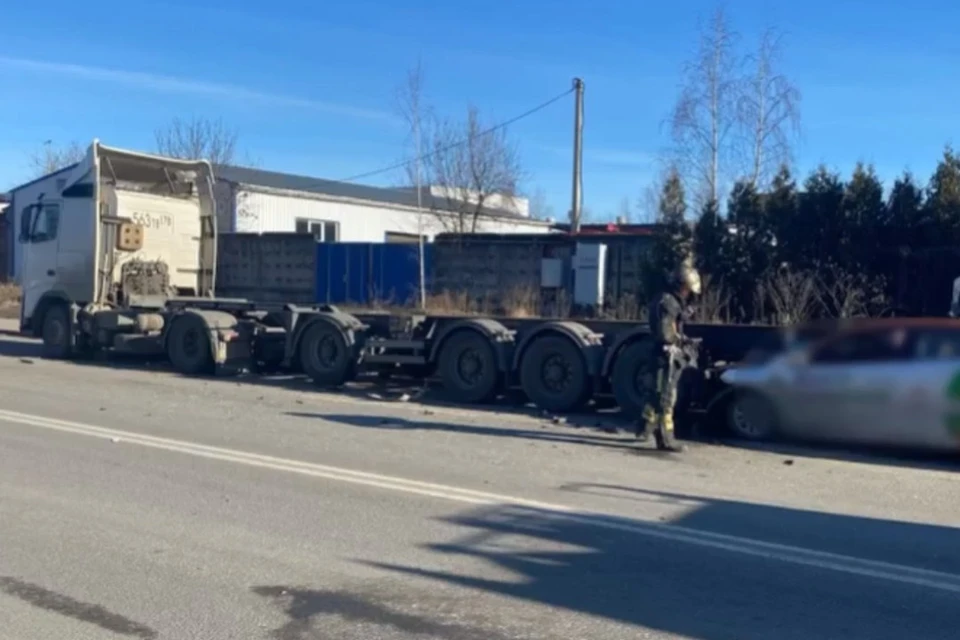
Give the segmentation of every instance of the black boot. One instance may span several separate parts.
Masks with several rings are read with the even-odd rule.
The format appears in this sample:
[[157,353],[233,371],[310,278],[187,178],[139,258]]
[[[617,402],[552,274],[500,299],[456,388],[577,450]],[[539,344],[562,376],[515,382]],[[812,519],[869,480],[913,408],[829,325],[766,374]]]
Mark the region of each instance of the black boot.
[[649,440],[651,431],[650,425],[644,421],[640,421],[636,424],[635,433],[635,437],[637,441],[641,443],[645,443]]
[[686,451],[686,447],[681,443],[677,442],[673,435],[672,431],[662,429],[658,429],[655,433],[656,443],[657,449],[661,451],[678,453]]

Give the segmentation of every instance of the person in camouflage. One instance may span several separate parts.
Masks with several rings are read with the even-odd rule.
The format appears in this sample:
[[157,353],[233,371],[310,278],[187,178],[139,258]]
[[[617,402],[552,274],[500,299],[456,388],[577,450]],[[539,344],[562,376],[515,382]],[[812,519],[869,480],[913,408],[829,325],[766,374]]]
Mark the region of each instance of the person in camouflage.
[[691,297],[701,293],[701,280],[698,272],[689,262],[685,262],[671,278],[671,287],[653,300],[648,307],[648,318],[652,339],[652,350],[649,362],[642,375],[647,397],[637,434],[638,440],[647,441],[652,431],[659,450],[680,452],[684,447],[675,441],[674,433],[673,416],[680,370],[671,364],[672,352],[680,347],[687,339],[683,332],[683,322],[687,305]]

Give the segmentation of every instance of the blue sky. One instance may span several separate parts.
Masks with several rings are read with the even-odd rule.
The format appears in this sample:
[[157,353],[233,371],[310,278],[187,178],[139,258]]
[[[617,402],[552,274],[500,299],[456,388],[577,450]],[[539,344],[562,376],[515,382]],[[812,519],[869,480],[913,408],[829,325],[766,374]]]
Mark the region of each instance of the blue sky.
[[[625,196],[634,204],[657,172],[656,158],[668,143],[662,123],[676,97],[682,63],[695,47],[698,22],[711,14],[717,3],[697,0],[568,2],[564,0],[407,1],[353,0],[349,2],[221,0],[99,0],[95,3],[50,0],[12,3],[4,12],[8,27],[0,41],[0,119],[5,136],[0,148],[0,189],[29,178],[29,155],[45,141],[86,143],[95,136],[114,146],[152,150],[154,130],[174,117],[219,117],[239,130],[241,148],[263,168],[341,179],[394,163],[405,156],[405,130],[396,117],[395,90],[419,56],[426,70],[426,96],[441,114],[457,116],[472,102],[489,122],[511,118],[568,88],[574,75],[585,79],[584,205],[599,217],[614,213]],[[803,92],[803,135],[796,152],[798,168],[804,172],[822,162],[847,174],[858,160],[872,162],[885,180],[909,168],[925,182],[944,147],[960,132],[960,38],[960,4],[946,0],[915,0],[908,5],[890,0],[781,2],[727,1],[729,19],[749,45],[767,25],[786,32],[784,68]],[[557,214],[568,209],[573,104],[568,98],[509,128],[529,174],[527,189],[542,189]],[[397,173],[370,178],[370,183],[389,184]]]

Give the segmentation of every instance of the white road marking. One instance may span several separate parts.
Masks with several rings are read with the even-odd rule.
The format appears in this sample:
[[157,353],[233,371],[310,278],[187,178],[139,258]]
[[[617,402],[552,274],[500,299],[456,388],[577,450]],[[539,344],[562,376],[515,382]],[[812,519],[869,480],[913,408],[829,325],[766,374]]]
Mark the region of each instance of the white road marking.
[[671,525],[633,521],[615,515],[581,510],[569,506],[366,472],[258,454],[161,437],[4,410],[0,410],[0,421],[74,434],[106,439],[205,458],[413,494],[475,505],[525,507],[548,512],[558,519],[582,524],[778,561],[960,594],[960,575],[872,560]]

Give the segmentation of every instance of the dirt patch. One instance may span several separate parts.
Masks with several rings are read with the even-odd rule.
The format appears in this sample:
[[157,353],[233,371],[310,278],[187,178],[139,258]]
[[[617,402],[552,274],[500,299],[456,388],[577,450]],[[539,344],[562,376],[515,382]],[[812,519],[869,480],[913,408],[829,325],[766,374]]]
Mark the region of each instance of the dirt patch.
[[12,284],[0,283],[0,318],[17,318],[20,314],[20,307],[21,295],[20,288]]

